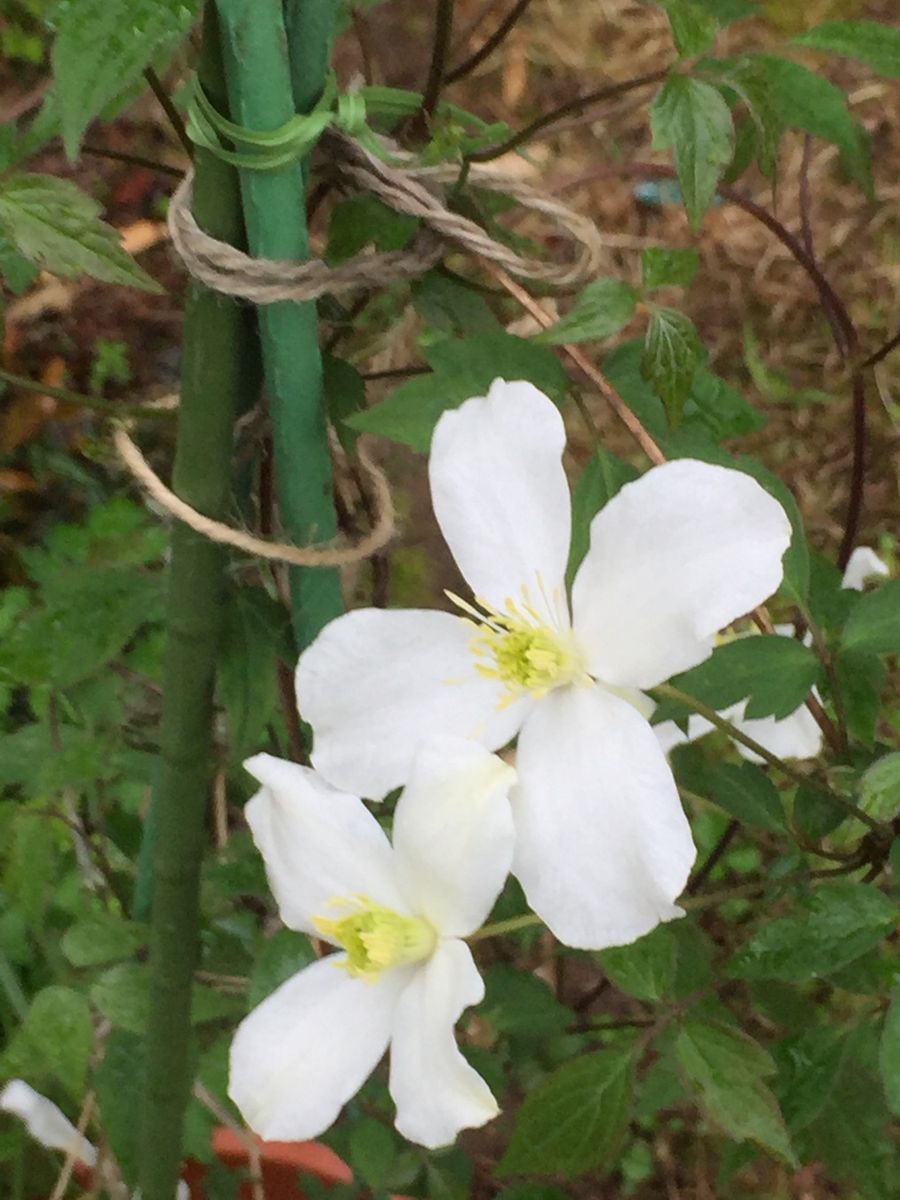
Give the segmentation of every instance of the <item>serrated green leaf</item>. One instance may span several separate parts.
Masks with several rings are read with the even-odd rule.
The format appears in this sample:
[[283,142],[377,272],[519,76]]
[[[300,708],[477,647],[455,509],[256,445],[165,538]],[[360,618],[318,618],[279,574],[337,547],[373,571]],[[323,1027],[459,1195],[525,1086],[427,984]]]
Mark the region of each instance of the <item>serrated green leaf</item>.
[[433,270],[428,272],[412,286],[412,297],[414,308],[430,328],[453,336],[476,335],[492,329],[499,331],[501,326],[484,299],[476,289],[440,271]]
[[692,248],[670,248],[649,247],[642,251],[642,269],[643,287],[648,290],[672,286],[686,286],[690,284],[700,263],[699,252]]
[[849,174],[870,197],[873,193],[870,155],[866,140],[852,116],[843,93],[837,86],[798,63],[773,55],[759,55],[751,61],[758,65],[767,83],[773,107],[786,128],[798,129],[835,144],[841,150],[842,160]]
[[704,53],[713,43],[718,31],[718,24],[711,10],[691,0],[659,0],[667,14],[676,48],[680,57],[694,57]]
[[609,948],[598,953],[597,958],[602,968],[618,989],[641,1000],[655,1002],[664,999],[669,993],[676,974],[677,962],[677,937],[670,924],[660,924],[653,930],[629,945]]
[[349,1160],[355,1175],[360,1177],[375,1193],[382,1189],[389,1178],[396,1151],[395,1140],[390,1130],[380,1121],[372,1117],[362,1117],[351,1129],[349,1137]]
[[779,1066],[779,1076],[776,1086],[784,1115],[789,1128],[793,1132],[803,1129],[816,1117],[828,1101],[842,1069],[849,1049],[849,1040],[841,1030],[826,1026],[804,1029],[795,1035],[785,1039],[775,1048],[775,1056]]
[[860,781],[860,806],[879,822],[891,822],[900,812],[900,752],[892,752],[877,760],[865,771]]
[[844,629],[842,640],[842,650],[846,652],[864,652],[878,654],[900,654],[900,580],[892,580],[861,596],[851,612]]
[[130,286],[153,292],[163,290],[134,261],[123,249],[116,231],[99,219],[100,206],[69,181],[41,175],[11,174],[0,181],[0,231],[24,258],[57,275],[72,277],[86,274],[103,281]]
[[703,347],[693,322],[685,315],[670,308],[653,308],[646,336],[641,365],[643,374],[656,390],[664,403],[671,424],[675,426],[679,423],[697,371],[704,361]]
[[79,1101],[83,1098],[88,1060],[93,1044],[93,1026],[87,1001],[80,993],[66,987],[55,985],[44,988],[35,996],[22,1024],[15,1032],[1,1060],[4,1074],[36,1078],[48,1073],[55,1077],[71,1096]]
[[730,110],[719,92],[709,84],[683,75],[672,75],[666,82],[654,101],[651,111],[651,125],[654,147],[660,149],[671,148],[691,225],[696,230],[713,196],[722,173],[731,160],[734,152],[734,130]]
[[733,957],[727,967],[729,974],[746,979],[778,979],[801,982],[833,973],[876,946],[895,926],[899,915],[896,905],[874,886],[845,880],[823,884],[801,900],[793,914],[766,922]]
[[532,338],[534,342],[555,345],[603,340],[620,331],[633,318],[636,308],[637,296],[633,288],[624,281],[612,278],[602,278],[589,283],[578,295],[573,306],[556,324]]
[[38,274],[38,268],[21,254],[4,235],[0,232],[0,273],[8,289],[15,295],[21,294],[34,282]]
[[886,1098],[890,1109],[895,1115],[900,1115],[900,989],[895,989],[884,1022],[880,1044],[879,1064]]
[[876,654],[857,650],[841,650],[834,658],[835,677],[842,701],[848,730],[853,737],[870,747],[874,744],[877,726],[880,715],[880,697],[886,681],[886,665]]
[[722,808],[747,826],[781,833],[785,832],[785,817],[783,804],[779,792],[764,771],[754,764],[747,762],[739,764],[717,762],[708,764],[704,776],[710,798]]
[[[673,679],[674,686],[719,712],[747,698],[746,715],[752,719],[769,716],[781,719],[791,714],[804,703],[819,675],[819,662],[811,650],[795,639],[774,634],[741,637],[716,648],[710,658],[698,666]],[[679,710],[660,707],[659,720],[682,715]]]
[[676,1038],[676,1056],[688,1082],[710,1119],[732,1137],[753,1141],[789,1164],[796,1165],[796,1159],[777,1101],[763,1080],[774,1072],[774,1064],[766,1051],[744,1032],[720,1022],[704,1022],[689,1018]]
[[615,1047],[584,1056],[560,1068],[527,1095],[517,1114],[511,1142],[497,1169],[499,1177],[515,1173],[556,1174],[571,1177],[609,1165],[627,1130],[632,1101],[634,1058],[633,1049]]
[[189,30],[199,6],[196,0],[63,0],[54,13],[57,31],[51,57],[60,106],[60,114],[65,148],[70,158],[75,158],[85,128],[107,104],[128,90],[152,61],[174,49]]
[[447,338],[429,346],[425,352],[434,371],[433,375],[410,380],[398,388],[381,403],[348,419],[347,423],[355,429],[374,433],[405,444],[422,453],[427,453],[435,425],[445,411],[457,407],[466,399],[486,394],[495,378],[528,380],[558,403],[569,388],[567,376],[555,354],[549,349],[499,331],[465,339]]
[[563,1032],[571,1022],[571,1012],[557,1000],[548,985],[534,975],[496,963],[485,971],[485,997],[480,1012],[496,1033],[521,1041],[542,1042]]
[[322,357],[323,375],[323,396],[329,420],[334,427],[342,447],[349,454],[355,454],[357,435],[345,422],[348,417],[365,410],[366,404],[365,382],[357,369],[352,364],[325,352]]
[[76,967],[83,967],[99,965],[130,957],[148,938],[148,930],[146,926],[128,921],[108,913],[98,913],[81,920],[67,930],[62,939],[61,948],[67,959]]
[[145,1044],[142,1036],[115,1028],[106,1040],[102,1059],[93,1072],[92,1081],[95,1090],[102,1127],[127,1183],[136,1183],[137,1161],[137,1134],[140,1124],[140,1111],[145,1069]]
[[590,537],[590,526],[593,518],[624,485],[638,477],[638,470],[602,447],[598,446],[585,466],[572,492],[572,529],[569,560],[567,570],[567,579],[571,582],[588,548]]
[[220,696],[228,722],[233,758],[240,760],[257,747],[277,705],[276,663],[279,657],[289,662],[292,654],[288,620],[285,609],[262,588],[240,588],[229,596],[225,614],[225,626],[219,663],[218,682]]
[[367,246],[374,245],[378,250],[388,252],[402,249],[415,232],[418,224],[417,219],[392,209],[372,195],[357,195],[341,201],[335,207],[331,215],[325,259],[330,265],[341,263],[359,253]]
[[900,29],[893,25],[869,20],[829,21],[811,29],[794,39],[797,44],[857,59],[865,63],[878,73],[890,78],[900,78]]

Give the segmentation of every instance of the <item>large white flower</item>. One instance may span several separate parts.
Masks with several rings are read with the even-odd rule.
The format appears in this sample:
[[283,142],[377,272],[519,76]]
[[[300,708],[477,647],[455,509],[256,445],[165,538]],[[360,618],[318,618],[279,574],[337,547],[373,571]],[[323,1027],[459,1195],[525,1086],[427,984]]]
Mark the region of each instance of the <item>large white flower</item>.
[[[774,717],[750,718],[745,717],[746,701],[741,701],[718,714],[771,753],[782,759],[807,759],[816,757],[822,748],[822,731],[806,704],[779,720]],[[889,575],[889,568],[870,547],[858,547],[851,554],[841,583],[844,589],[863,591],[867,579]],[[694,713],[688,720],[686,733],[673,721],[662,722],[654,728],[661,745],[667,753],[676,746],[702,738],[714,730],[715,726],[704,717]],[[740,755],[751,762],[762,763],[762,757],[740,743],[734,743]],[[788,624],[775,625],[775,632],[782,636],[795,637],[795,626]],[[813,640],[808,631],[803,640],[808,646]],[[814,688],[811,694],[819,700],[818,692]]]
[[262,753],[245,764],[263,786],[244,809],[286,926],[325,939],[342,950],[303,969],[262,1002],[239,1026],[231,1048],[229,1093],[252,1129],[269,1140],[304,1140],[324,1132],[365,1081],[391,1043],[389,1087],[397,1109],[396,1126],[406,1138],[432,1148],[452,1142],[461,1128],[480,1126],[499,1112],[489,1088],[458,1052],[453,1027],[465,1008],[483,999],[484,986],[464,938],[482,924],[509,873],[514,835],[508,797],[515,771],[473,741],[438,737],[419,748],[394,816],[393,846],[359,798],[335,790],[313,770]]
[[653,706],[641,692],[708,657],[716,632],[763,601],[778,585],[791,530],[783,508],[744,473],[690,460],[668,462],[623,488],[592,520],[589,551],[575,578],[569,607],[565,587],[571,521],[569,492],[561,460],[565,442],[563,422],[553,403],[529,383],[497,380],[486,397],[471,399],[439,420],[430,452],[430,483],[436,518],[476,601],[460,617],[445,612],[358,610],[333,621],[301,658],[296,679],[300,710],[314,730],[313,764],[334,784],[376,799],[408,777],[415,747],[423,737],[438,730],[470,737],[495,750],[518,733],[518,785],[513,795],[516,847],[513,867],[533,908],[563,943],[595,948],[630,942],[681,911],[674,905],[696,854],[669,767],[646,718]]

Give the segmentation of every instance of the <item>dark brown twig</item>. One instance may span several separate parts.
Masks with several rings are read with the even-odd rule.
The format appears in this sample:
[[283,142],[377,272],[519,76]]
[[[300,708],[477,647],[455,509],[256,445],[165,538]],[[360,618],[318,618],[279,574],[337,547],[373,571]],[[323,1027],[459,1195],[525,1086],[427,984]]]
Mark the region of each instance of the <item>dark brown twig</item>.
[[877,365],[891,353],[900,346],[900,330],[895,335],[888,340],[883,346],[863,360],[859,367],[860,371]]
[[437,0],[437,7],[431,60],[428,75],[424,89],[421,113],[426,119],[432,116],[437,106],[444,80],[452,33],[454,10],[454,0]]
[[740,822],[733,818],[728,824],[717,842],[706,859],[689,881],[685,891],[686,895],[694,895],[704,884],[727,851],[740,828]]
[[112,150],[107,148],[90,144],[82,144],[82,153],[92,156],[122,162],[181,179],[185,173],[178,168],[134,154]]
[[444,82],[450,84],[468,75],[473,71],[494,52],[505,39],[524,14],[532,0],[517,0],[516,4],[503,19],[492,35],[490,35],[478,50],[456,67],[450,70],[444,77]]
[[187,134],[186,128],[180,114],[171,99],[154,69],[148,66],[144,70],[143,74],[151,90],[165,113],[174,133],[189,157],[193,157],[193,145]]

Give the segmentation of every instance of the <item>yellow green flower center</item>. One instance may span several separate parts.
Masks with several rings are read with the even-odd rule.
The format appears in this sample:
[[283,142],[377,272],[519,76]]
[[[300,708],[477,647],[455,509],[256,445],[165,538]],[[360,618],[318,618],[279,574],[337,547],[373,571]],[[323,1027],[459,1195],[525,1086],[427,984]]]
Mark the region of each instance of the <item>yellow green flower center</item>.
[[476,599],[476,608],[452,593],[446,592],[451,601],[466,612],[476,632],[469,646],[476,659],[475,668],[482,676],[500,681],[506,688],[499,707],[506,707],[525,693],[540,698],[558,686],[587,678],[571,632],[551,626],[524,596],[520,604],[508,598],[502,611],[480,599]]
[[335,919],[316,916],[313,923],[319,932],[346,951],[348,959],[342,965],[352,976],[374,981],[386,970],[420,961],[430,956],[437,942],[437,936],[432,926],[422,918],[403,916],[388,908],[374,903],[366,895],[332,900],[330,906],[348,910],[345,915]]

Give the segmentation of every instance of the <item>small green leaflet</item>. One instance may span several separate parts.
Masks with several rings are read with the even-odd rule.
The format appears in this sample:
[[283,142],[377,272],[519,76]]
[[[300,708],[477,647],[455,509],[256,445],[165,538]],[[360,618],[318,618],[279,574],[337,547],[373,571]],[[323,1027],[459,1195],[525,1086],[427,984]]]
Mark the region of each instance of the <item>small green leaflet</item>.
[[70,158],[76,157],[84,130],[106,105],[129,89],[153,60],[170,52],[188,33],[199,5],[196,0],[63,0],[54,13],[57,31],[52,51],[52,63],[66,152]]
[[83,1098],[88,1059],[95,1040],[89,1002],[79,991],[62,986],[54,985],[37,992],[22,1023],[15,1031],[0,1059],[0,1073],[7,1077],[19,1075],[38,1079],[48,1073],[55,1077],[73,1099],[80,1103]]
[[727,964],[728,973],[742,979],[775,979],[800,982],[832,974],[875,947],[896,925],[899,913],[895,904],[874,886],[846,880],[824,883],[799,901],[797,909],[788,916],[767,920]]
[[894,991],[884,1023],[880,1046],[880,1065],[885,1094],[891,1111],[896,1115],[900,1115],[900,987]]
[[767,1052],[751,1038],[740,1030],[723,1022],[688,1018],[677,1037],[675,1049],[679,1066],[698,1101],[711,1120],[734,1138],[753,1141],[790,1165],[796,1165],[796,1158],[776,1099],[764,1081],[775,1073],[775,1066]]
[[677,938],[671,924],[664,923],[629,945],[609,948],[598,953],[597,958],[602,968],[619,990],[644,1001],[657,1002],[668,996],[675,978],[677,959]]
[[557,1070],[527,1095],[517,1114],[511,1142],[497,1169],[499,1177],[511,1174],[560,1174],[569,1178],[609,1165],[626,1132],[631,1111],[635,1052],[629,1048],[610,1048],[581,1057]]
[[709,84],[683,75],[672,75],[666,82],[654,100],[651,112],[651,125],[654,149],[671,148],[691,225],[696,230],[712,198],[723,171],[730,162],[734,151],[734,130],[730,110],[719,92]]
[[869,20],[829,21],[806,32],[794,39],[795,43],[844,56],[855,58],[865,63],[878,73],[891,78],[900,78],[900,29],[893,25]]
[[873,194],[870,157],[868,147],[850,112],[843,92],[828,80],[797,63],[777,56],[759,55],[752,58],[750,63],[758,67],[767,83],[772,106],[786,128],[798,129],[835,144],[841,150],[842,160],[849,174],[869,196]]
[[885,755],[876,761],[865,771],[860,782],[860,804],[869,815],[882,822],[892,821],[900,812],[900,752],[894,752]]
[[642,265],[643,287],[647,290],[671,286],[686,286],[690,284],[699,265],[699,252],[692,248],[665,248],[651,247],[642,250]]
[[900,580],[894,580],[884,584],[861,597],[851,612],[843,633],[842,651],[864,651],[877,654],[900,654]]
[[674,42],[680,58],[693,57],[704,53],[714,42],[718,29],[718,24],[714,15],[707,8],[692,0],[657,0],[668,16]]
[[704,349],[691,319],[674,309],[654,307],[646,335],[641,363],[642,374],[653,386],[663,401],[671,424],[675,427],[679,422],[697,371],[704,361]]
[[100,205],[68,181],[43,175],[11,174],[0,181],[0,232],[26,260],[57,275],[71,277],[86,274],[103,281],[131,286],[154,292],[162,291],[159,285],[141,270],[121,246],[117,232],[99,219]]
[[637,295],[629,284],[621,280],[610,278],[602,278],[589,283],[577,296],[574,306],[553,326],[535,336],[532,340],[539,343],[554,345],[600,340],[605,339],[620,331],[632,318],[636,310]]
[[873,746],[880,712],[880,697],[886,681],[886,668],[884,662],[874,653],[857,649],[845,650],[841,649],[834,659],[834,667],[837,683],[843,702],[848,729],[851,735],[867,746]]
[[748,826],[784,834],[786,827],[784,808],[780,794],[765,772],[753,763],[745,762],[740,764],[719,762],[711,762],[705,765],[704,782],[711,799],[727,812]]

